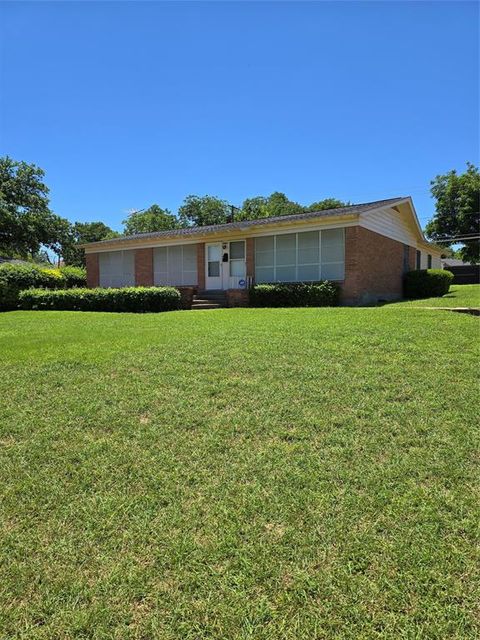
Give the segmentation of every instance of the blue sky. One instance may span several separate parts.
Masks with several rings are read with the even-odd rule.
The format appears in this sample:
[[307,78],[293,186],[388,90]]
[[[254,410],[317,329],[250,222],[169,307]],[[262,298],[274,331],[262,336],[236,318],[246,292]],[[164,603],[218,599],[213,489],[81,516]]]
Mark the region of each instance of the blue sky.
[[102,220],[119,230],[128,208],[142,208],[154,202],[175,211],[188,193],[217,195],[237,205],[246,197],[281,191],[303,204],[328,196],[358,202],[411,194],[423,224],[435,210],[429,195],[429,179],[452,168],[462,170],[467,160],[478,162],[479,98],[478,4],[471,2],[382,2],[3,2],[0,7],[1,67],[0,153],[40,165],[46,172],[54,211],[72,220]]

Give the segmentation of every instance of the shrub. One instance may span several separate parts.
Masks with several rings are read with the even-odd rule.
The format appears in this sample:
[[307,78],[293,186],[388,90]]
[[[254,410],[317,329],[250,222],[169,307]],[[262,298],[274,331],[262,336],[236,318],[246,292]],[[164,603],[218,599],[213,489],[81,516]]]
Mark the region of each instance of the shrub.
[[454,277],[450,271],[439,269],[428,269],[426,270],[416,270],[408,272],[405,276],[404,281],[404,293],[406,298],[418,298],[439,297],[447,294]]
[[256,307],[306,307],[337,306],[339,302],[340,292],[340,288],[338,284],[326,281],[315,283],[296,283],[288,284],[284,283],[270,284],[261,284],[255,285],[251,288],[249,293],[250,305]]
[[17,264],[5,263],[0,266],[0,310],[16,309],[18,305],[18,298],[20,291],[33,287],[59,288],[65,286],[65,280],[58,270],[54,269],[45,269],[33,264]]
[[181,297],[179,291],[172,287],[129,287],[127,288],[100,288],[92,289],[76,288],[61,290],[31,289],[23,291],[19,295],[21,308],[29,310],[67,310],[90,311],[141,312],[155,312],[175,310],[180,308]]
[[77,287],[86,287],[87,282],[86,275],[86,271],[83,267],[68,266],[64,266],[59,270],[65,281],[66,288]]

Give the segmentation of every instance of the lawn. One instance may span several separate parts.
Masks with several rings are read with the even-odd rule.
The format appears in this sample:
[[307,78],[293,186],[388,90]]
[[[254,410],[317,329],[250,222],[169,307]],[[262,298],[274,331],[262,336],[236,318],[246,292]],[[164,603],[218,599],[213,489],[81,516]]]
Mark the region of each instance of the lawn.
[[256,640],[349,639],[456,639],[479,638],[478,473],[478,318],[467,315],[391,307],[363,309],[224,310],[141,315],[61,312],[16,312],[0,314],[0,512],[0,639],[252,639]]
[[480,308],[480,285],[451,285],[449,293],[441,297],[404,301],[397,303],[393,303],[397,306],[432,307],[473,307]]

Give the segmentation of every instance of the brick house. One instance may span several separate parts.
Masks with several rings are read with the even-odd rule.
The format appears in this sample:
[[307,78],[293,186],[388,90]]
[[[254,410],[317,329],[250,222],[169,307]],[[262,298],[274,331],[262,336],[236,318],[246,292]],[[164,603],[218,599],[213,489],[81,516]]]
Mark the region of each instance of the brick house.
[[224,291],[229,306],[244,305],[249,284],[267,282],[307,282],[325,280],[337,281],[341,285],[343,304],[360,304],[402,297],[402,276],[408,269],[441,268],[441,249],[427,242],[422,232],[411,197],[404,197],[316,212],[312,212],[247,221],[126,236],[85,245],[88,286],[93,287],[171,285],[195,292]]

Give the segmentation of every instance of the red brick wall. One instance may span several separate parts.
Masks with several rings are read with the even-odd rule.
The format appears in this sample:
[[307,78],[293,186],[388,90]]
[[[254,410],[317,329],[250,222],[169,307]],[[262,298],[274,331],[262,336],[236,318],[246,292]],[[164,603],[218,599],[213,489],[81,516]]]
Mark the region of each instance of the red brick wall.
[[86,254],[87,285],[88,287],[93,288],[99,286],[99,257],[98,253]]
[[197,243],[197,270],[198,286],[199,290],[205,290],[205,243]]
[[246,276],[254,278],[255,274],[255,253],[254,249],[255,245],[255,241],[254,238],[247,238],[246,241]]
[[[342,301],[346,304],[359,304],[373,302],[383,299],[393,299],[402,297],[404,265],[404,244],[359,226],[345,228],[345,278],[342,290]],[[409,247],[409,263],[411,266],[412,254],[414,260],[415,248]]]
[[226,293],[227,307],[244,307],[248,306],[249,302],[248,291],[241,289],[229,289],[224,293]]
[[410,270],[415,270],[416,268],[416,248],[410,247],[409,248],[409,266]]
[[136,249],[134,258],[135,270],[135,286],[153,286],[154,282],[153,269],[153,248],[143,248],[141,249]]

